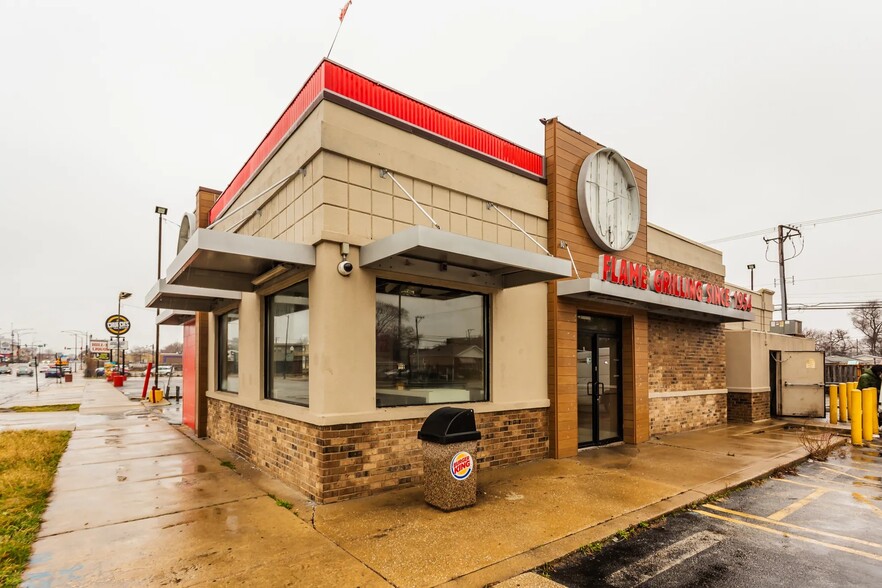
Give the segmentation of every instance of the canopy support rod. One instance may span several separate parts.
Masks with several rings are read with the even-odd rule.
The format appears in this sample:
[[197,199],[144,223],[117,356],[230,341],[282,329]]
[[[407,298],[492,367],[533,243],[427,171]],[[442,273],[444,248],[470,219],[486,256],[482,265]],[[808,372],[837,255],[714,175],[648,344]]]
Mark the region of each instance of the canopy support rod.
[[378,171],[381,178],[385,178],[388,175],[394,183],[398,186],[420,211],[425,216],[429,219],[436,230],[441,228],[439,224],[435,220],[416,200],[398,181],[388,169],[383,168]]
[[[273,191],[287,182],[297,174],[301,174],[305,175],[305,168],[299,168],[299,169],[285,177],[234,209],[229,211],[226,211],[213,222],[209,224],[206,228],[211,229],[219,223],[229,214],[233,214],[244,208],[268,193]],[[237,229],[242,223],[236,225]],[[250,214],[247,218],[250,218]]]
[[512,225],[522,233],[548,255],[554,257],[548,250],[514,221],[493,203],[489,201],[486,201],[486,205],[488,209],[493,208],[508,221]]

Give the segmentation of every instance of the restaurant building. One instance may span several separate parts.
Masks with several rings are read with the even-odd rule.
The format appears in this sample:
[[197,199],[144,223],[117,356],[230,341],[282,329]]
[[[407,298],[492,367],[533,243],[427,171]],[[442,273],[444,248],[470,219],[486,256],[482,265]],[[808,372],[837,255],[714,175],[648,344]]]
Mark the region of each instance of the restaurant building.
[[481,469],[543,458],[574,456],[580,448],[615,441],[638,444],[657,434],[725,423],[728,398],[724,323],[752,321],[752,294],[727,286],[720,253],[646,222],[647,170],[554,119],[544,122],[545,155],[534,153],[324,59],[224,192],[199,188],[195,213],[184,218],[176,257],[146,298],[149,306],[164,309],[162,324],[184,324],[184,422],[320,502],[332,502],[422,482],[422,455],[417,433],[425,418],[441,405],[473,408],[481,437],[476,458]]

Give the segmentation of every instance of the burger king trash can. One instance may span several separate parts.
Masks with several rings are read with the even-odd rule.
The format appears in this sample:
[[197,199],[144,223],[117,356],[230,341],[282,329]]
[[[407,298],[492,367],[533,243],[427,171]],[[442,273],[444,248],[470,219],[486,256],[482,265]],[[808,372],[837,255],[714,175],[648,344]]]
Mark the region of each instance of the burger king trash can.
[[427,417],[418,433],[418,438],[422,440],[424,468],[424,495],[427,503],[443,511],[451,511],[471,506],[476,503],[477,478],[476,474],[477,466],[475,457],[478,439],[482,438],[475,425],[474,410],[445,407],[435,411]]

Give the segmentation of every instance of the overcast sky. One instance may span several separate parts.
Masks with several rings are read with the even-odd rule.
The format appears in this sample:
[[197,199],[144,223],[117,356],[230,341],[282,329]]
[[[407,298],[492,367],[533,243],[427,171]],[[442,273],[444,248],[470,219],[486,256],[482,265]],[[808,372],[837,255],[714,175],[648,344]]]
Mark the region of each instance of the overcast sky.
[[[554,117],[649,168],[649,221],[702,243],[791,223],[882,209],[878,190],[882,127],[882,3],[876,2],[674,2],[582,1],[436,2],[354,0],[330,58],[369,77],[540,153],[544,145],[539,117]],[[157,205],[167,206],[174,222],[193,207],[197,186],[224,189],[330,47],[344,0],[301,2],[162,1],[147,3],[80,1],[0,0],[0,271],[0,335],[14,327],[32,329],[23,339],[59,349],[74,342],[63,330],[80,330],[104,337],[104,319],[115,312],[120,290],[135,293],[121,308],[134,325],[128,336],[131,345],[152,344],[154,311],[143,308],[144,296],[156,279]],[[882,297],[879,240],[880,214],[803,227],[802,254],[788,264],[789,302],[858,301]],[[776,289],[776,251],[755,236],[713,244],[724,252],[728,281],[749,286],[748,263],[756,263],[755,286]],[[790,312],[808,328],[851,328],[845,312]],[[177,226],[164,225],[163,271],[173,257]],[[181,328],[163,327],[162,345],[181,339]]]

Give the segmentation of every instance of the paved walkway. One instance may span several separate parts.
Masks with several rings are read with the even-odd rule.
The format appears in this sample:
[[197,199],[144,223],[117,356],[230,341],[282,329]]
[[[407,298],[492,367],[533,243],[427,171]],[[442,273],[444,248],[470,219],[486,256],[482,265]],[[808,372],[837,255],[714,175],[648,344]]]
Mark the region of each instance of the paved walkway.
[[[24,586],[167,585],[195,586],[200,584],[282,586],[480,586],[505,580],[642,521],[655,518],[806,458],[796,432],[783,423],[727,426],[655,439],[638,446],[622,445],[584,451],[577,458],[539,462],[479,472],[479,503],[473,508],[445,514],[426,505],[419,487],[319,507],[211,441],[196,439],[100,380],[86,384],[75,432],[60,465],[52,498],[25,579]],[[529,580],[517,579],[507,585],[529,586]]]

